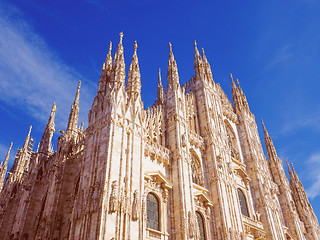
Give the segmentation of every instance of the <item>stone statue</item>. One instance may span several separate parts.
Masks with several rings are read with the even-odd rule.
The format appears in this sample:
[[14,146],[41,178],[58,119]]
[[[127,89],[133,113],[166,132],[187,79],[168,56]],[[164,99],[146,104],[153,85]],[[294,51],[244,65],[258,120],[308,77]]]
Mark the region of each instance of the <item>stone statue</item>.
[[116,212],[117,210],[118,205],[117,202],[117,193],[118,195],[117,186],[118,188],[117,183],[117,181],[113,181],[112,183],[111,190],[109,206],[109,212],[112,213]]
[[133,194],[133,198],[132,211],[132,219],[133,221],[137,221],[139,218],[139,212],[138,214],[139,210],[138,197],[138,192],[136,189]]

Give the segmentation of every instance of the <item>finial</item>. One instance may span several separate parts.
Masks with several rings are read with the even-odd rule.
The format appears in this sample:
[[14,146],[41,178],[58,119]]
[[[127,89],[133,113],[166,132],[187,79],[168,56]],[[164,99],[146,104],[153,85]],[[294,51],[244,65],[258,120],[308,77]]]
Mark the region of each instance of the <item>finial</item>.
[[52,112],[56,112],[56,106],[55,101],[52,107]]
[[10,152],[13,145],[13,142],[11,142],[9,149]]
[[112,46],[112,42],[110,40],[109,45],[109,50],[108,54],[111,54]]
[[291,170],[290,166],[287,159],[287,158],[286,159],[286,163],[290,174]]
[[194,41],[194,45],[196,49],[197,48],[197,44],[195,39]]
[[136,54],[138,46],[137,45],[137,41],[135,41],[134,44],[134,54]]
[[119,37],[120,35],[120,40],[119,44],[122,44],[122,39],[124,35],[123,32],[120,32]]
[[237,78],[236,80],[238,87],[239,89],[240,87],[239,80]]
[[171,53],[172,51],[172,45],[169,41],[169,47]]
[[231,80],[234,81],[233,78],[233,76],[231,72],[230,74]]
[[161,69],[159,68],[158,82],[159,83],[157,84],[162,86],[161,77]]
[[28,136],[30,136],[32,128],[32,125],[30,125],[29,129]]
[[202,47],[202,53],[205,58],[205,56],[204,47],[203,49]]
[[293,163],[290,163],[292,168],[293,172],[296,174],[295,170],[293,166]]
[[78,85],[78,86],[76,94],[74,103],[79,104],[79,100],[80,90],[81,84],[81,80],[79,80]]
[[263,122],[262,118],[260,119],[263,126],[265,128],[264,122]]

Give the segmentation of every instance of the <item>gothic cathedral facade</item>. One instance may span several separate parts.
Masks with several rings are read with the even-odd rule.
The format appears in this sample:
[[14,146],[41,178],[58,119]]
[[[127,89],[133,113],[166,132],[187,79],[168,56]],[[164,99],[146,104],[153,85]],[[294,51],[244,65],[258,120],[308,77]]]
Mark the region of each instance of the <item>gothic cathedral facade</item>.
[[180,85],[177,65],[170,45],[166,89],[162,86],[160,70],[157,97],[152,107],[145,109],[141,98],[141,84],[136,41],[134,45],[134,53],[126,81],[122,38],[124,34],[120,34],[120,40],[113,58],[111,54],[111,43],[102,70],[97,92],[88,116],[88,128],[78,127],[80,81],[71,110],[66,131],[62,131],[57,144],[57,151],[53,151],[51,142],[55,127],[54,121],[56,109],[54,105],[37,151],[33,151],[33,142],[30,128],[23,147],[18,150],[12,168],[7,173],[7,167],[11,145],[5,160],[0,166],[0,239],[61,239],[84,240],[88,239],[123,240],[249,240],[257,239],[278,240],[320,240],[319,223],[296,172],[289,164],[290,184],[286,176],[282,162],[264,125],[263,124],[268,160],[264,154],[254,116],[251,112],[245,96],[238,82],[231,77],[233,105],[219,85],[214,82],[210,66],[204,53],[200,55],[195,42],[194,76],[184,84]]

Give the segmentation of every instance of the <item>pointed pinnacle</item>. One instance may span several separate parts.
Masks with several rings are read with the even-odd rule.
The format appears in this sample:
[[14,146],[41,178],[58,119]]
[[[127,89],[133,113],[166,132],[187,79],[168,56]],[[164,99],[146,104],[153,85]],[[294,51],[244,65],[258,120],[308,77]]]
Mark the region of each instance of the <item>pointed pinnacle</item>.
[[267,129],[266,128],[262,119],[261,118],[261,122],[263,126],[264,132],[265,137],[269,136],[268,135]]
[[30,125],[28,135],[29,138],[31,133],[32,127],[32,125]]
[[293,163],[290,163],[293,171],[294,173],[295,174],[296,174],[295,170],[293,166]]
[[138,49],[137,42],[136,40],[134,43],[134,54],[138,53],[137,52],[137,47]]
[[195,54],[195,58],[200,58],[201,60],[201,57],[198,50],[196,40],[194,40]]
[[121,32],[119,33],[120,39],[119,44],[122,44],[122,39],[124,35],[123,32]]
[[109,45],[109,49],[108,54],[110,54],[111,56],[112,46],[112,42],[110,40]]
[[9,151],[11,151],[13,144],[13,142],[11,142],[9,149]]
[[241,89],[239,82],[239,80],[237,78],[236,81],[239,89],[240,87]]
[[56,105],[54,101],[54,104],[53,104],[51,112],[56,112]]
[[79,80],[78,85],[77,91],[76,94],[74,103],[78,104],[79,102],[80,89],[81,85],[81,80]]
[[158,82],[158,86],[161,86],[162,88],[161,74],[161,70],[159,67],[159,71]]
[[203,59],[207,60],[206,59],[206,56],[204,50],[204,48],[202,48]]
[[230,77],[232,82],[232,89],[236,89],[237,88],[234,81],[232,73],[230,73]]
[[25,140],[25,142],[23,148],[26,148],[29,142],[32,128],[32,124],[29,128],[29,131],[27,136]]
[[286,159],[286,163],[288,168],[289,174],[291,173],[292,175],[292,172],[289,164],[287,158]]
[[13,142],[11,142],[10,146],[7,153],[4,163],[5,164],[9,163],[8,162],[9,156],[10,156],[10,152],[12,148]]

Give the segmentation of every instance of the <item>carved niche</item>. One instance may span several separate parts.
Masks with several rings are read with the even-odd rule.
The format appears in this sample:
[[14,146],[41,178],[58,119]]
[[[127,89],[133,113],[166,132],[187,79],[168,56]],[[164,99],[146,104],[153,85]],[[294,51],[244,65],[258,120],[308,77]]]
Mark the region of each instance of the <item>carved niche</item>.
[[192,152],[191,155],[191,165],[192,177],[192,181],[196,184],[201,185],[199,186],[204,186],[203,173],[200,161]]
[[236,159],[239,160],[240,160],[240,155],[239,150],[237,144],[237,139],[235,134],[230,125],[226,120],[225,123],[225,124],[227,136],[227,143],[229,147],[231,152],[231,156]]

